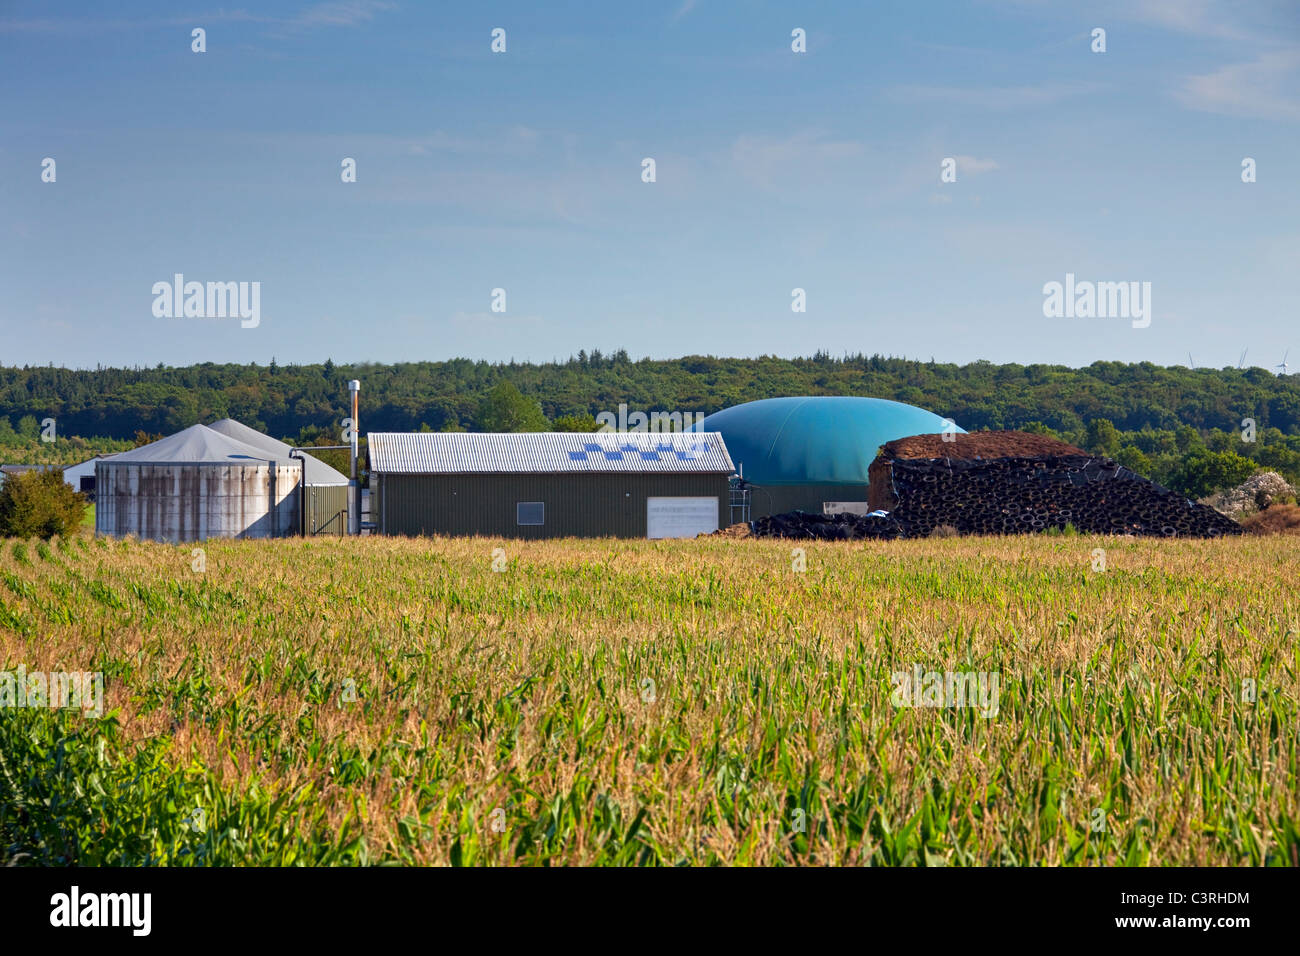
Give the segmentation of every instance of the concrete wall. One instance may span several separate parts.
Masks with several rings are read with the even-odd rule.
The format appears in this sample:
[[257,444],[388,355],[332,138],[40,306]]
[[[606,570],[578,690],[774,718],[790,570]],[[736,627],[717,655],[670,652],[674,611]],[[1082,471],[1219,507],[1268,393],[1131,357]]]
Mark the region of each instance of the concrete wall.
[[110,460],[96,464],[96,532],[111,535],[134,535],[141,538],[173,542],[199,541],[212,537],[280,537],[298,534],[301,526],[301,470],[294,466],[202,464],[149,464],[115,463]]

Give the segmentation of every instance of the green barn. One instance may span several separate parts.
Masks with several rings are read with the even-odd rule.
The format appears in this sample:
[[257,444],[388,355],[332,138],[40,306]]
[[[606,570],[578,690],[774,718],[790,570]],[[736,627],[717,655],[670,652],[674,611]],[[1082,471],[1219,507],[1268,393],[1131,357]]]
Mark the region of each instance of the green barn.
[[476,535],[535,539],[559,537],[601,537],[648,538],[689,537],[725,526],[730,516],[729,481],[734,469],[721,436],[715,433],[369,433],[371,518],[377,533],[399,535]]

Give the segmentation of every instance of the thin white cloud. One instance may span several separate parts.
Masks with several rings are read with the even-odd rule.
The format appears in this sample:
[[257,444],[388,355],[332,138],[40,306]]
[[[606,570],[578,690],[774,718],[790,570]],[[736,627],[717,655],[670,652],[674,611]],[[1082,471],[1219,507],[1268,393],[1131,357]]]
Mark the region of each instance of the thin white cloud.
[[0,33],[69,33],[156,29],[184,26],[205,26],[212,23],[239,22],[269,25],[282,28],[351,27],[370,21],[378,13],[396,8],[396,4],[387,0],[332,0],[308,6],[291,17],[276,17],[257,14],[242,10],[220,10],[183,17],[157,17],[134,19],[103,19],[70,17],[64,18],[0,19]]
[[981,159],[967,155],[959,155],[954,157],[959,173],[978,174],[989,172],[1000,168],[998,163],[991,159]]
[[395,4],[386,0],[334,0],[317,4],[302,11],[293,19],[294,23],[304,26],[351,26],[373,19],[376,13],[394,9]]
[[1230,11],[1215,0],[1125,0],[1116,11],[1117,15],[1174,31],[1200,36],[1234,39],[1248,39],[1251,35],[1240,28],[1240,7]]
[[817,131],[804,131],[783,139],[742,134],[731,146],[730,164],[736,172],[750,182],[765,188],[774,188],[799,181],[806,182],[831,165],[863,154],[863,145],[857,142],[824,140]]
[[1300,50],[1293,49],[1260,54],[1254,61],[1226,66],[1210,73],[1186,77],[1175,96],[1184,106],[1201,111],[1240,117],[1290,121],[1300,120],[1300,98],[1295,94],[1300,87]]
[[156,29],[180,26],[199,26],[219,22],[241,22],[260,23],[269,22],[268,18],[258,16],[242,11],[217,11],[219,12],[183,18],[102,19],[69,17],[65,18],[0,19],[0,33],[69,33],[151,29]]
[[483,331],[500,330],[511,326],[516,327],[521,326],[534,327],[542,324],[542,317],[536,314],[520,315],[513,315],[509,313],[495,313],[490,311],[472,312],[458,311],[450,314],[449,321],[455,326],[478,329]]
[[696,0],[685,0],[672,16],[670,22],[675,23],[691,13],[696,8]]
[[364,153],[370,156],[427,156],[442,155],[472,157],[524,158],[534,153],[544,133],[524,126],[512,126],[496,133],[460,134],[438,129],[424,134],[410,135],[363,132],[338,132],[323,134],[304,134],[300,133],[223,131],[223,135],[240,140],[308,151],[336,152],[343,156]]
[[1041,107],[1051,105],[1071,97],[1087,94],[1099,88],[1097,84],[1082,83],[1078,84],[1047,84],[1036,86],[1002,87],[930,86],[911,85],[897,86],[887,92],[888,97],[896,101],[909,103],[930,102],[943,102],[958,106],[996,111],[1008,111]]

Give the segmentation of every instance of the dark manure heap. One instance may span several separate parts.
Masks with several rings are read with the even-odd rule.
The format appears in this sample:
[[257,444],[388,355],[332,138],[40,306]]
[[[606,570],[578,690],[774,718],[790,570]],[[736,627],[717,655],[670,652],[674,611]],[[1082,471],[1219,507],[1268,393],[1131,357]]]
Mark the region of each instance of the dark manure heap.
[[753,522],[753,535],[760,537],[797,538],[825,540],[854,540],[905,537],[904,533],[897,520],[892,516],[881,516],[846,514],[824,515],[795,512],[762,517]]
[[961,534],[1009,534],[1034,533],[1071,526],[1082,533],[1201,538],[1241,534],[1243,529],[1232,520],[1140,476],[1108,458],[1094,457],[1071,445],[1044,436],[1020,432],[989,432],[967,434],[914,436],[887,443],[870,467],[869,507],[890,511],[888,516],[785,514],[755,521],[754,533],[760,536],[851,540],[871,538],[924,537],[945,526]]

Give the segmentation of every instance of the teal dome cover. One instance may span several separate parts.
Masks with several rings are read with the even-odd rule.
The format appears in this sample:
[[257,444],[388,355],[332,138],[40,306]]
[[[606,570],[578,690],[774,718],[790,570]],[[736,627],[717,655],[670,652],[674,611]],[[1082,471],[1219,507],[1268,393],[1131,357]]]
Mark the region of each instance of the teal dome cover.
[[706,417],[694,430],[721,433],[731,458],[747,481],[760,485],[829,484],[867,484],[869,466],[885,442],[914,435],[943,433],[948,421],[933,413],[905,403],[873,398],[836,396],[768,398],[727,408]]

